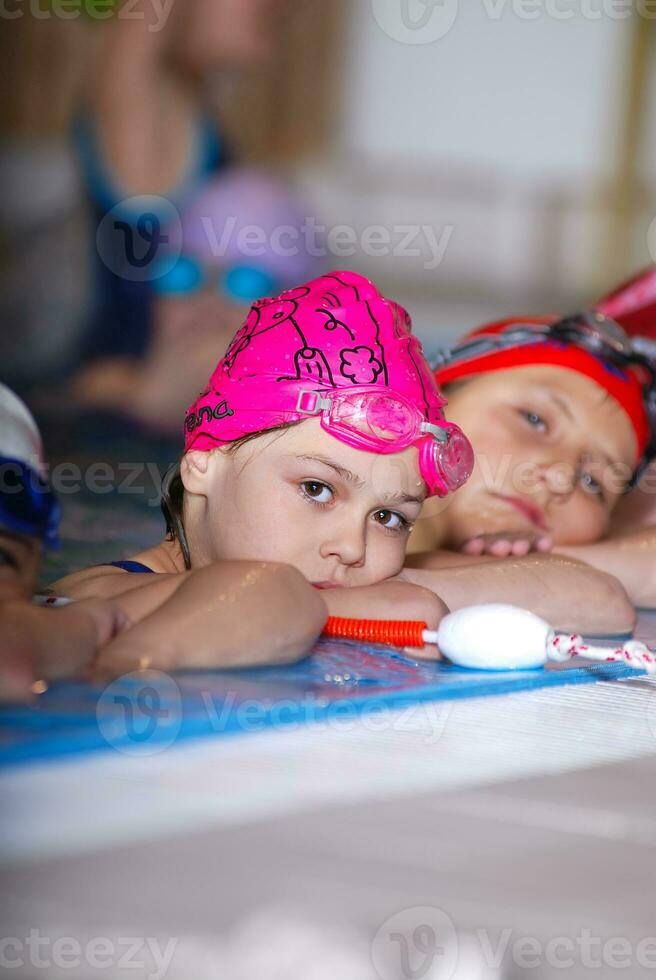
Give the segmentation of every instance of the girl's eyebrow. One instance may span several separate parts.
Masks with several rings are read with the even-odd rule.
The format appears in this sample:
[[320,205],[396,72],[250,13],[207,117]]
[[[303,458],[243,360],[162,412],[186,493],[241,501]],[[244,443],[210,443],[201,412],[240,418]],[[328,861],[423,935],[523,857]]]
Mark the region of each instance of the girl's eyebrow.
[[[360,489],[364,488],[366,484],[363,480],[351,471],[341,466],[328,458],[319,456],[302,455],[294,458],[306,461],[319,463],[327,466],[332,469],[343,479]],[[394,503],[414,503],[423,504],[424,500],[424,496],[417,496],[406,493],[402,491],[394,491],[383,495],[383,499],[387,502]]]
[[343,479],[360,489],[366,485],[364,481],[351,471],[341,466],[328,458],[320,456],[303,455],[295,457],[296,459],[312,462],[319,463],[329,467],[333,470]]

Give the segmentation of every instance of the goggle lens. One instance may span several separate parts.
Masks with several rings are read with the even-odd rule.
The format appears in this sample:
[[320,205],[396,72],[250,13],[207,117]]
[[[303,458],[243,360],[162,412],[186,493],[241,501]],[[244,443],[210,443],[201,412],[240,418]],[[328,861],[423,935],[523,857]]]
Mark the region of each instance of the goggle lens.
[[344,395],[333,399],[329,419],[330,423],[342,429],[351,429],[367,438],[393,445],[409,445],[418,433],[417,423],[414,410],[399,400],[386,395],[373,395],[371,391]]

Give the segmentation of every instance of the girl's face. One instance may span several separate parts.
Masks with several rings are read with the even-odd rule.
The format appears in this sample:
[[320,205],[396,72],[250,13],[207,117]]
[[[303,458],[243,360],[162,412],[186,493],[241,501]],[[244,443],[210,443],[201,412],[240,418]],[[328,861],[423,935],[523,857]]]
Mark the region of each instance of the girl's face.
[[476,468],[470,481],[454,495],[443,514],[448,546],[455,547],[480,534],[526,532],[551,536],[555,544],[591,543],[605,534],[610,516],[634,467],[637,445],[634,431],[625,413],[607,392],[587,377],[566,369],[548,365],[517,368],[474,377],[450,393],[446,417],[460,425],[471,440],[476,454]]
[[365,586],[396,575],[403,566],[409,532],[418,517],[427,490],[418,473],[417,451],[412,447],[399,454],[384,456],[351,448],[327,434],[313,418],[282,432],[264,435],[233,452],[191,452],[184,457],[181,470],[185,489],[185,520],[193,564],[205,564],[214,560],[247,559],[286,563],[295,566],[313,583],[329,586]]
[[13,533],[0,527],[0,602],[22,598],[31,597],[35,590],[41,561],[41,544],[37,538]]
[[177,49],[183,62],[194,72],[200,74],[217,65],[233,65],[237,67],[254,63],[269,56],[275,47],[276,19],[286,4],[286,0],[176,0],[183,16],[178,33]]

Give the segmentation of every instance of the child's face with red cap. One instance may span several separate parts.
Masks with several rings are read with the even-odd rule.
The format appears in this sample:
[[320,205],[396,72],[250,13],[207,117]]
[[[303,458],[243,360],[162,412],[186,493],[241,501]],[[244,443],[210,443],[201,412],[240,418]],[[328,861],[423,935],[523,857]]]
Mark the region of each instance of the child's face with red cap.
[[477,459],[474,474],[468,483],[454,495],[439,519],[444,524],[447,546],[462,547],[467,541],[485,534],[521,534],[550,540],[555,544],[589,543],[605,535],[612,512],[635,466],[637,443],[631,423],[619,404],[600,386],[580,373],[549,365],[540,365],[503,370],[477,376],[446,392],[449,400],[446,416],[461,426],[472,442]]
[[427,490],[418,472],[417,450],[413,447],[394,455],[379,455],[349,447],[325,432],[317,420],[308,420],[281,432],[265,434],[233,451],[189,452],[180,467],[185,488],[185,525],[194,565],[216,560],[252,559],[292,564],[311,582],[325,586],[362,586],[374,584],[401,572],[410,531],[419,514]]

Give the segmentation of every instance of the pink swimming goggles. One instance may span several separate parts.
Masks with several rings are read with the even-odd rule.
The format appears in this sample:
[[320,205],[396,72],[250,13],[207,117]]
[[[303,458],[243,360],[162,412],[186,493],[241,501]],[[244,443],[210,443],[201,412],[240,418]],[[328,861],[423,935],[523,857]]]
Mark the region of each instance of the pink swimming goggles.
[[462,486],[472,473],[474,458],[471,444],[457,426],[446,421],[442,410],[447,401],[440,393],[405,310],[382,296],[370,281],[354,273],[336,271],[271,300],[258,301],[218,365],[207,388],[188,411],[185,424],[185,450],[210,450],[251,434],[317,416],[323,429],[335,438],[355,448],[380,454],[395,454],[415,445],[418,451],[420,473],[430,495],[445,496]]
[[355,448],[382,454],[398,453],[415,444],[419,453],[419,467],[422,476],[432,494],[445,495],[458,489],[470,476],[473,464],[473,451],[467,439],[458,427],[447,423],[436,425],[427,421],[415,406],[399,394],[360,387],[354,387],[327,394],[306,389],[299,392],[296,409],[299,414],[320,417],[322,428],[339,440]]

